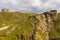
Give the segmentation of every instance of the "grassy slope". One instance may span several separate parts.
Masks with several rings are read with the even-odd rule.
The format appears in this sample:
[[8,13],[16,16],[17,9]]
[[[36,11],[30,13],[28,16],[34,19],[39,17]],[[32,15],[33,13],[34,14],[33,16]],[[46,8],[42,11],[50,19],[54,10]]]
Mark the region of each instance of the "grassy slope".
[[57,17],[57,20],[55,24],[56,36],[56,38],[60,38],[60,12]]
[[50,38],[60,38],[60,13],[58,13],[57,18],[57,19],[54,25],[55,27],[55,32],[51,31],[53,32],[50,32]]
[[[3,13],[4,12],[0,13],[0,27],[3,27],[3,25],[2,24],[8,25],[12,27],[16,27],[17,24],[17,27],[16,30],[10,33],[8,36],[0,36],[0,38],[1,40],[18,40],[18,38],[21,38],[19,37],[22,34],[26,36],[26,40],[28,40],[30,37],[33,28],[33,25],[30,23],[30,21],[29,21],[30,19],[29,18],[30,15],[35,15],[35,14],[27,14],[27,13],[24,14],[24,13],[13,13],[13,12],[9,12],[9,13]],[[0,35],[3,35],[8,29],[5,30],[4,31],[0,31]],[[23,23],[23,24],[20,24],[20,23]],[[26,21],[24,22],[24,21]],[[17,38],[18,37],[18,38]]]
[[[34,27],[33,26],[31,23],[32,22],[28,20],[30,20],[29,17],[31,15],[35,15],[37,14],[33,14],[21,13],[16,13],[11,12],[7,13],[0,13],[0,27],[3,27],[2,23],[3,24],[8,25],[12,27],[16,27],[17,24],[17,26],[16,30],[12,32],[7,36],[0,36],[0,39],[3,40],[18,40],[18,36],[20,39],[20,35],[23,34],[26,36],[26,40],[29,40],[31,33]],[[50,38],[60,38],[60,14],[58,14],[58,16],[57,20],[55,24],[55,28],[56,32],[54,33],[56,33],[55,36],[53,32],[50,32]],[[7,29],[3,31],[0,31],[0,35],[2,35],[9,29]],[[34,21],[33,22],[35,21],[32,19],[30,19]],[[24,22],[23,23],[23,24],[20,23]],[[24,21],[25,19],[25,23]]]

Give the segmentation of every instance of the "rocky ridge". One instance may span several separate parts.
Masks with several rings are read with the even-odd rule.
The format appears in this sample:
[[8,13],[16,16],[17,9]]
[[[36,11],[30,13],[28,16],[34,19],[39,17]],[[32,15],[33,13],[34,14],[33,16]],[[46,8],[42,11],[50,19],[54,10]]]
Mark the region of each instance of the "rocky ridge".
[[[35,24],[35,28],[32,38],[32,40],[49,40],[49,33],[50,31],[54,31],[55,33],[54,22],[56,21],[57,17],[57,11],[56,10],[52,10],[48,12],[46,12],[38,16],[34,16],[36,17],[36,21],[37,21]],[[38,23],[38,24],[37,25],[37,23]]]

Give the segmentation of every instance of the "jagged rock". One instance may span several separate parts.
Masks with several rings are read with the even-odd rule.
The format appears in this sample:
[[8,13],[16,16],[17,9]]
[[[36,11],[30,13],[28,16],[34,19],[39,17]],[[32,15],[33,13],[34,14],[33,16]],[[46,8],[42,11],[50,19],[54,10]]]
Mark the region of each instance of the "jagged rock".
[[[48,33],[46,29],[48,29],[46,28],[45,16],[43,15],[36,16],[36,19],[38,19],[39,21],[37,25],[35,24],[35,29],[32,37],[32,40],[48,40]],[[44,35],[46,36],[44,37]],[[44,17],[42,18],[42,17]],[[43,28],[44,27],[44,28]],[[46,37],[46,38],[45,38]]]
[[[37,25],[35,23],[35,29],[32,31],[34,32],[32,36],[32,40],[49,40],[49,35],[47,34],[51,31],[55,31],[54,27],[54,23],[57,18],[57,11],[56,10],[52,10],[48,12],[46,12],[38,16],[36,16],[36,19],[40,20],[39,21]],[[56,19],[55,20],[55,18],[56,18]]]

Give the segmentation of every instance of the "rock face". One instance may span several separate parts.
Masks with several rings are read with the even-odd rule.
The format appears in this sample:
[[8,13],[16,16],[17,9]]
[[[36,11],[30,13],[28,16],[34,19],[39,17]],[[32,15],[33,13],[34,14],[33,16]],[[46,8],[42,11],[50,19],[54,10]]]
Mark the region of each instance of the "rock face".
[[32,38],[31,40],[49,40],[49,32],[51,31],[55,31],[54,27],[54,23],[57,18],[57,11],[56,10],[52,10],[48,12],[46,12],[37,16],[35,16],[35,18],[36,22],[34,23],[35,27],[33,31]]

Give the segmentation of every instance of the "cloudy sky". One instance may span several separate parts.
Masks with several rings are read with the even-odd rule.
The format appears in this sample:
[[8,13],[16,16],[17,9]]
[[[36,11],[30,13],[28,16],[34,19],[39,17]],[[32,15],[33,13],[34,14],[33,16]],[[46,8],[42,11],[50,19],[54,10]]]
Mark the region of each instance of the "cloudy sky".
[[44,12],[50,10],[55,9],[59,11],[60,11],[60,0],[0,0],[0,10],[4,8],[7,8],[11,10],[9,11],[15,11],[28,12]]

